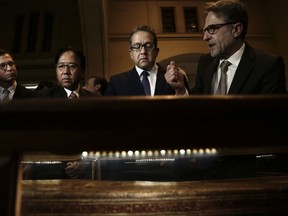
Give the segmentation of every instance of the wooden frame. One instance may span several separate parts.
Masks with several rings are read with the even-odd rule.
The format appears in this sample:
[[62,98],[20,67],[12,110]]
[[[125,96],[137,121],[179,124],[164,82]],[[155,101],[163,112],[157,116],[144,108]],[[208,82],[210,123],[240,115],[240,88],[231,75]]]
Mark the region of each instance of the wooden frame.
[[[21,203],[21,177],[19,177],[18,168],[20,157],[23,152],[50,152],[58,154],[74,154],[84,150],[112,151],[127,150],[147,149],[200,148],[214,147],[227,154],[236,155],[255,153],[287,152],[288,134],[288,100],[287,96],[278,96],[273,96],[200,96],[178,97],[171,96],[147,97],[106,97],[76,100],[16,100],[0,104],[0,116],[1,122],[0,129],[1,143],[0,164],[1,178],[0,182],[2,186],[0,191],[1,215],[19,215]],[[225,142],[219,142],[215,138],[224,129],[228,137]],[[143,134],[150,134],[140,139]],[[287,186],[282,193],[287,193]],[[140,114],[146,117],[140,118]],[[287,212],[287,208],[282,210]]]

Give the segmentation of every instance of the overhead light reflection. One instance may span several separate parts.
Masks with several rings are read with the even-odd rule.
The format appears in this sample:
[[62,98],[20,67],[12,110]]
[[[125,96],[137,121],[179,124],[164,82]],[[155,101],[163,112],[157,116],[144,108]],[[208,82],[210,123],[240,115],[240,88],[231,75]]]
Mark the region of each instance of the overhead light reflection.
[[[177,157],[206,156],[209,156],[217,154],[217,150],[215,148],[195,149],[179,149],[169,150],[171,149],[166,150],[162,149],[163,150],[151,150],[145,151],[147,150],[138,151],[140,150],[132,151],[133,150],[125,151],[114,151],[116,152],[110,151],[109,152],[103,151],[97,151],[95,152],[91,151],[88,153],[87,151],[83,151],[81,155],[82,155],[82,158],[88,158],[115,157],[119,157],[123,158],[127,157],[132,158],[146,158],[144,157],[153,158],[157,158],[161,157],[162,158],[166,157],[170,158]],[[273,155],[260,155],[256,157],[268,157]]]

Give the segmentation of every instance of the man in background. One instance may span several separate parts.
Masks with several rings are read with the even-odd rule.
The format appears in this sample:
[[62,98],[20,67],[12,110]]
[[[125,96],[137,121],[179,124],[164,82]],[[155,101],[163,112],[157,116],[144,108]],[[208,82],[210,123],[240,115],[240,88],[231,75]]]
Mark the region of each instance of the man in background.
[[104,77],[100,76],[91,76],[87,81],[86,85],[82,88],[91,92],[96,96],[103,96],[107,86],[107,81]]
[[27,89],[16,81],[17,79],[18,72],[17,71],[16,65],[11,54],[7,51],[3,49],[0,49],[0,100],[8,100],[24,98],[31,98],[35,97],[34,92],[31,90]]
[[82,52],[74,47],[68,46],[69,47],[60,48],[57,53],[55,59],[56,71],[56,75],[58,84],[53,87],[37,91],[40,97],[49,98],[65,98],[72,99],[86,97],[90,97],[94,96],[92,93],[80,87],[80,82],[84,76],[84,72],[86,68],[86,58]]

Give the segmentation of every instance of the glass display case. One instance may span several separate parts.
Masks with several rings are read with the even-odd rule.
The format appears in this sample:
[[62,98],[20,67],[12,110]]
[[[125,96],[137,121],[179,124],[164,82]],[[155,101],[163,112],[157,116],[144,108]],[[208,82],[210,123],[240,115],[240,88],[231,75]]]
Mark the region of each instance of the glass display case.
[[1,215],[43,216],[54,215],[174,215],[282,215],[288,213],[288,185],[287,150],[288,136],[287,115],[288,101],[286,96],[261,97],[257,96],[227,96],[223,97],[207,96],[179,97],[161,96],[159,97],[111,97],[76,100],[14,101],[0,104],[1,138],[0,171],[6,175],[1,175]]

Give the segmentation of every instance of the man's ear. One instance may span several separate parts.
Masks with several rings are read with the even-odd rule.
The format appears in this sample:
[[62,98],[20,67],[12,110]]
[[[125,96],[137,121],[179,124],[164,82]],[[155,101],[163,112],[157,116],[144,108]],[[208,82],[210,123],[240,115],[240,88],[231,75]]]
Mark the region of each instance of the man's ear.
[[155,47],[156,56],[158,56],[160,49],[158,46],[156,49]]
[[243,25],[241,23],[237,23],[235,24],[234,25],[234,31],[233,29],[234,33],[234,37],[239,37],[241,34],[243,30]]
[[94,87],[96,91],[100,90],[101,88],[101,83],[100,85],[99,83],[94,86]]

